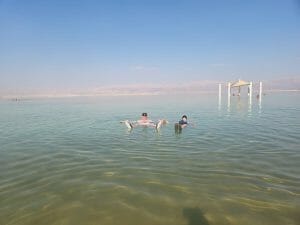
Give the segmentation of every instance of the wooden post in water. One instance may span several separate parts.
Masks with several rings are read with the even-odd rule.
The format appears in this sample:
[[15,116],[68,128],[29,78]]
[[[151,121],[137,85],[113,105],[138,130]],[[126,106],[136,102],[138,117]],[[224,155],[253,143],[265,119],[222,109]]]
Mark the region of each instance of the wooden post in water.
[[262,92],[262,82],[260,80],[259,85],[259,97],[261,100]]
[[254,83],[250,82],[249,87],[249,100],[250,106],[252,103],[252,92],[253,84]]
[[228,82],[228,97],[232,96],[231,95],[231,84],[232,83]]
[[228,82],[228,100],[227,104],[228,102],[227,108],[228,106],[228,111],[230,111],[230,105],[231,91],[231,84],[232,83]]
[[252,96],[252,92],[253,84],[254,83],[250,82],[249,87],[249,94],[248,92],[250,98]]
[[259,107],[261,111],[262,94],[262,83],[260,80],[259,85]]
[[221,105],[221,84],[219,84],[219,99],[218,104],[219,102],[218,107],[220,111]]

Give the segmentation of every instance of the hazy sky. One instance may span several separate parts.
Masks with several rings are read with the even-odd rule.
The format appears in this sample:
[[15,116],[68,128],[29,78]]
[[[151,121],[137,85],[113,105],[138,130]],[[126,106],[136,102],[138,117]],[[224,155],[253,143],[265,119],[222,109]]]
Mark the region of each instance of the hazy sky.
[[0,0],[0,88],[71,87],[91,87],[103,85],[137,83],[161,83],[197,80],[229,80],[240,78],[257,80],[287,77],[300,77],[300,0],[253,0],[249,1],[239,0],[202,1],[174,0],[127,0],[120,1],[82,0],[54,0],[48,1],[34,0]]

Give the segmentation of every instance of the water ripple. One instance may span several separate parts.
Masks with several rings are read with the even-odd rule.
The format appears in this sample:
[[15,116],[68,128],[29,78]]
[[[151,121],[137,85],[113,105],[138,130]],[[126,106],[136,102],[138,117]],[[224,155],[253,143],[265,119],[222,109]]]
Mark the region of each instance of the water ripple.
[[[12,225],[23,224],[117,224],[122,220],[122,224],[186,224],[193,219],[213,225],[224,224],[256,224],[258,220],[263,224],[279,225],[284,224],[296,225],[299,220],[300,170],[299,165],[300,105],[292,104],[283,96],[280,103],[266,99],[261,112],[255,102],[250,113],[247,103],[239,103],[233,100],[230,111],[224,106],[218,110],[210,97],[206,99],[195,98],[190,102],[179,98],[172,98],[167,106],[163,106],[161,102],[164,97],[149,99],[153,104],[145,104],[144,98],[136,98],[129,108],[120,103],[129,101],[127,100],[110,99],[29,101],[18,104],[0,102],[0,223]],[[159,132],[150,128],[138,128],[130,132],[119,121],[126,119],[135,120],[141,109],[147,110],[153,118],[167,117],[171,122]],[[187,113],[196,126],[185,128],[181,134],[175,134],[173,125],[183,113]],[[179,103],[185,106],[179,109]]]

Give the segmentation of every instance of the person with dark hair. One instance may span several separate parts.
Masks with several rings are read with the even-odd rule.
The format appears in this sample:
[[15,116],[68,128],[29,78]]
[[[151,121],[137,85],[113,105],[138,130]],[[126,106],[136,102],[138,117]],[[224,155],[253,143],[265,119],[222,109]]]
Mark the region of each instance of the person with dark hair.
[[185,115],[183,115],[181,119],[178,123],[175,123],[175,133],[179,134],[180,133],[182,132],[182,128],[186,127],[188,124],[187,120],[187,116]]
[[154,122],[148,118],[148,114],[144,112],[145,113],[142,113],[140,120],[137,121],[137,123],[138,125],[151,126],[155,127],[156,126]]
[[187,118],[186,114],[185,116],[184,114],[179,122],[179,124],[180,124],[182,128],[188,125]]
[[123,121],[127,127],[127,128],[131,130],[133,128],[138,126],[147,127],[155,127],[157,130],[161,128],[162,125],[165,125],[169,122],[165,119],[161,119],[156,123],[148,118],[148,115],[145,111],[143,114],[142,112],[141,118],[139,120],[130,122],[129,120]]

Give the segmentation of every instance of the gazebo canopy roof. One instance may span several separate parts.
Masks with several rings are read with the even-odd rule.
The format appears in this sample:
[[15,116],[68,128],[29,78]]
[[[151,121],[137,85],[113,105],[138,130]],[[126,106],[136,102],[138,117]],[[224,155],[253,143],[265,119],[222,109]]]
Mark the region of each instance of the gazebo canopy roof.
[[250,82],[238,79],[240,80],[237,81],[232,83],[231,86],[232,87],[238,87],[248,85],[250,85]]

